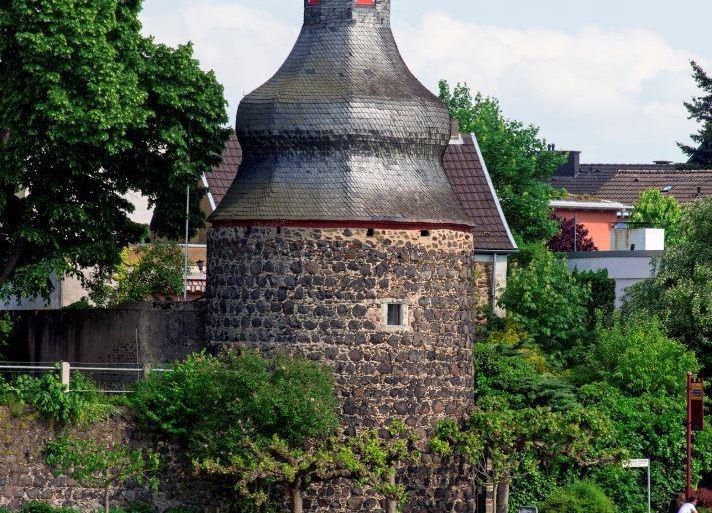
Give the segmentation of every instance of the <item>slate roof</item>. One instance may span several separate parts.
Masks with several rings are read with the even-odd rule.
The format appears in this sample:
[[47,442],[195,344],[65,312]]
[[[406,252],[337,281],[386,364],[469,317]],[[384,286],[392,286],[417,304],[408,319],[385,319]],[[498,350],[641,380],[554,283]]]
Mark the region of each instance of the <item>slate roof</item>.
[[582,165],[579,174],[575,177],[554,177],[550,182],[556,187],[564,188],[571,194],[594,196],[600,199],[632,204],[637,202],[642,192],[649,189],[657,189],[685,204],[698,198],[712,195],[712,170],[677,170],[671,165],[644,166],[640,165],[602,165]]
[[461,134],[461,144],[450,142],[443,157],[443,163],[446,174],[459,201],[467,213],[475,222],[475,250],[480,251],[499,251],[505,253],[517,251],[517,247],[512,236],[487,170],[474,134]]
[[442,167],[441,158],[450,138],[450,118],[446,106],[412,74],[402,59],[390,27],[390,0],[380,0],[373,5],[355,4],[353,0],[327,0],[313,6],[306,4],[304,24],[292,51],[275,75],[266,83],[242,99],[237,111],[236,130],[243,153],[240,173],[211,217],[211,222],[292,221],[354,221],[448,225],[469,228],[474,224],[459,204]]
[[[516,251],[517,248],[501,209],[473,134],[463,134],[459,142],[449,144],[443,158],[443,164],[446,175],[458,200],[467,214],[474,220],[475,250],[506,253]],[[223,153],[223,162],[206,176],[209,188],[215,199],[219,203],[237,174],[242,157],[242,152],[236,137],[233,131]]]

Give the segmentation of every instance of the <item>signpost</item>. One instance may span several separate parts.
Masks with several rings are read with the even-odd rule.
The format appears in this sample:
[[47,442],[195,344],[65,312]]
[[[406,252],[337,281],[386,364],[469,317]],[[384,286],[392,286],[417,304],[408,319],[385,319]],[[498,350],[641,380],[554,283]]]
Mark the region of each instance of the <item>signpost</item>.
[[700,378],[694,378],[692,373],[688,371],[687,378],[687,458],[686,481],[686,500],[690,499],[692,490],[691,483],[692,453],[692,435],[693,431],[700,431],[704,429],[704,381]]
[[629,468],[643,468],[647,469],[647,491],[648,509],[648,513],[652,512],[651,511],[651,483],[650,460],[648,459],[633,459],[624,463],[624,467]]

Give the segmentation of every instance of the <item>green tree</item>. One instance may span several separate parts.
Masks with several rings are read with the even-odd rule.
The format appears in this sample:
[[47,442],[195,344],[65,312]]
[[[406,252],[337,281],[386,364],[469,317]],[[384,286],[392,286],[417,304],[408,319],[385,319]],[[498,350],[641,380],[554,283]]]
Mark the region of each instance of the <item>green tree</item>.
[[514,262],[511,268],[506,289],[499,300],[502,307],[506,310],[508,319],[528,333],[532,343],[541,348],[551,361],[561,365],[570,357],[587,331],[588,309],[590,298],[590,286],[580,283],[571,273],[565,260],[558,257],[543,247],[536,246],[530,256],[524,256],[523,263]]
[[518,239],[526,243],[548,240],[558,232],[558,224],[550,218],[550,201],[561,194],[549,185],[548,181],[565,159],[559,152],[549,151],[545,140],[541,138],[537,127],[505,118],[498,100],[477,94],[473,96],[468,86],[459,84],[452,90],[446,81],[440,81],[440,97],[447,105],[453,118],[459,122],[461,131],[475,133],[506,217],[513,232]]
[[[611,328],[598,328],[594,343],[590,347],[576,378],[584,382],[578,390],[578,395],[584,406],[596,408],[612,420],[617,444],[632,457],[651,458],[653,510],[663,512],[670,502],[685,486],[685,433],[684,424],[686,416],[685,389],[687,371],[696,372],[700,367],[695,355],[678,342],[667,337],[658,320],[639,315],[624,322],[616,318]],[[640,485],[640,475],[619,466],[606,466],[589,468],[588,477],[603,487],[623,512],[642,513],[648,509],[645,491]],[[696,434],[694,444],[694,481],[712,469],[712,430],[708,427],[705,431]]]
[[181,295],[184,285],[184,255],[179,247],[171,244],[154,244],[146,246],[125,248],[121,253],[121,263],[110,277],[98,276],[92,283],[92,291],[90,295],[95,304],[104,307],[115,306],[127,301],[144,301],[150,298],[157,298]]
[[327,368],[307,360],[280,356],[271,362],[252,351],[218,356],[196,355],[177,365],[173,372],[152,376],[140,385],[133,399],[141,423],[151,431],[169,434],[186,442],[191,460],[202,470],[232,478],[238,494],[259,508],[266,503],[269,483],[284,484],[290,489],[294,510],[299,512],[303,491],[313,482],[347,476],[349,468],[342,463],[338,434],[337,401],[334,390],[333,376]]
[[[128,219],[133,206],[122,196],[130,190],[139,191],[167,210],[184,199],[186,186],[196,184],[200,175],[218,161],[227,132],[222,126],[227,120],[223,91],[212,73],[201,72],[189,46],[170,49],[141,36],[138,18],[141,0],[88,0],[80,3],[54,0],[0,1],[0,295],[47,295],[52,287],[50,276],[81,275],[81,269],[117,265],[121,248],[140,239],[145,230]],[[168,233],[173,220],[169,219],[158,230]]]
[[682,215],[682,208],[677,200],[671,196],[665,196],[659,189],[650,189],[642,193],[630,216],[629,221],[634,224],[638,224],[655,228],[662,228],[666,230],[666,245],[669,246],[678,243],[678,230]]
[[689,102],[684,102],[690,118],[698,122],[701,126],[696,134],[690,136],[696,146],[678,143],[683,152],[689,156],[688,166],[695,168],[712,168],[712,79],[698,63],[692,61],[693,77],[697,85],[702,90],[702,95],[694,98]]
[[129,480],[136,480],[140,485],[147,481],[154,490],[159,484],[156,476],[159,466],[159,459],[156,453],[149,451],[145,453],[139,450],[135,450],[126,445],[115,443],[109,446],[105,446],[90,440],[75,439],[65,435],[58,440],[49,442],[45,449],[46,462],[53,470],[56,476],[65,475],[77,481],[83,486],[100,489],[103,493],[105,513],[110,513],[110,488],[120,486]]
[[664,255],[654,262],[654,277],[628,289],[623,310],[626,315],[641,312],[647,312],[658,317],[662,322],[668,334],[694,350],[707,369],[712,368],[712,360],[709,355],[712,345],[712,249],[709,243],[712,238],[712,198],[703,198],[685,207],[679,227],[680,241],[675,245],[668,248]]

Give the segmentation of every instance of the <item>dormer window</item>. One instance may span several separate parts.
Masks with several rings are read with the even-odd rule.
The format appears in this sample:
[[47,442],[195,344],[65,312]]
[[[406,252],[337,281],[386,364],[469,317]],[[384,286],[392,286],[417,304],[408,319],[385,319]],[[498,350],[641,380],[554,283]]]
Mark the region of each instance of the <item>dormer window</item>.
[[356,6],[375,6],[375,0],[356,0]]

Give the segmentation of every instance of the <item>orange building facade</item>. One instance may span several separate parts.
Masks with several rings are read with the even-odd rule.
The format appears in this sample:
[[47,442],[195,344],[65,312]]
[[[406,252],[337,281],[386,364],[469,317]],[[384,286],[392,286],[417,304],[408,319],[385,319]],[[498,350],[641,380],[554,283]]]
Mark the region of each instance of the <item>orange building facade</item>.
[[616,224],[624,220],[633,207],[622,203],[603,201],[556,200],[551,202],[551,206],[556,216],[563,219],[570,220],[575,219],[576,223],[584,226],[589,232],[589,236],[593,241],[599,251],[611,251],[611,234]]

